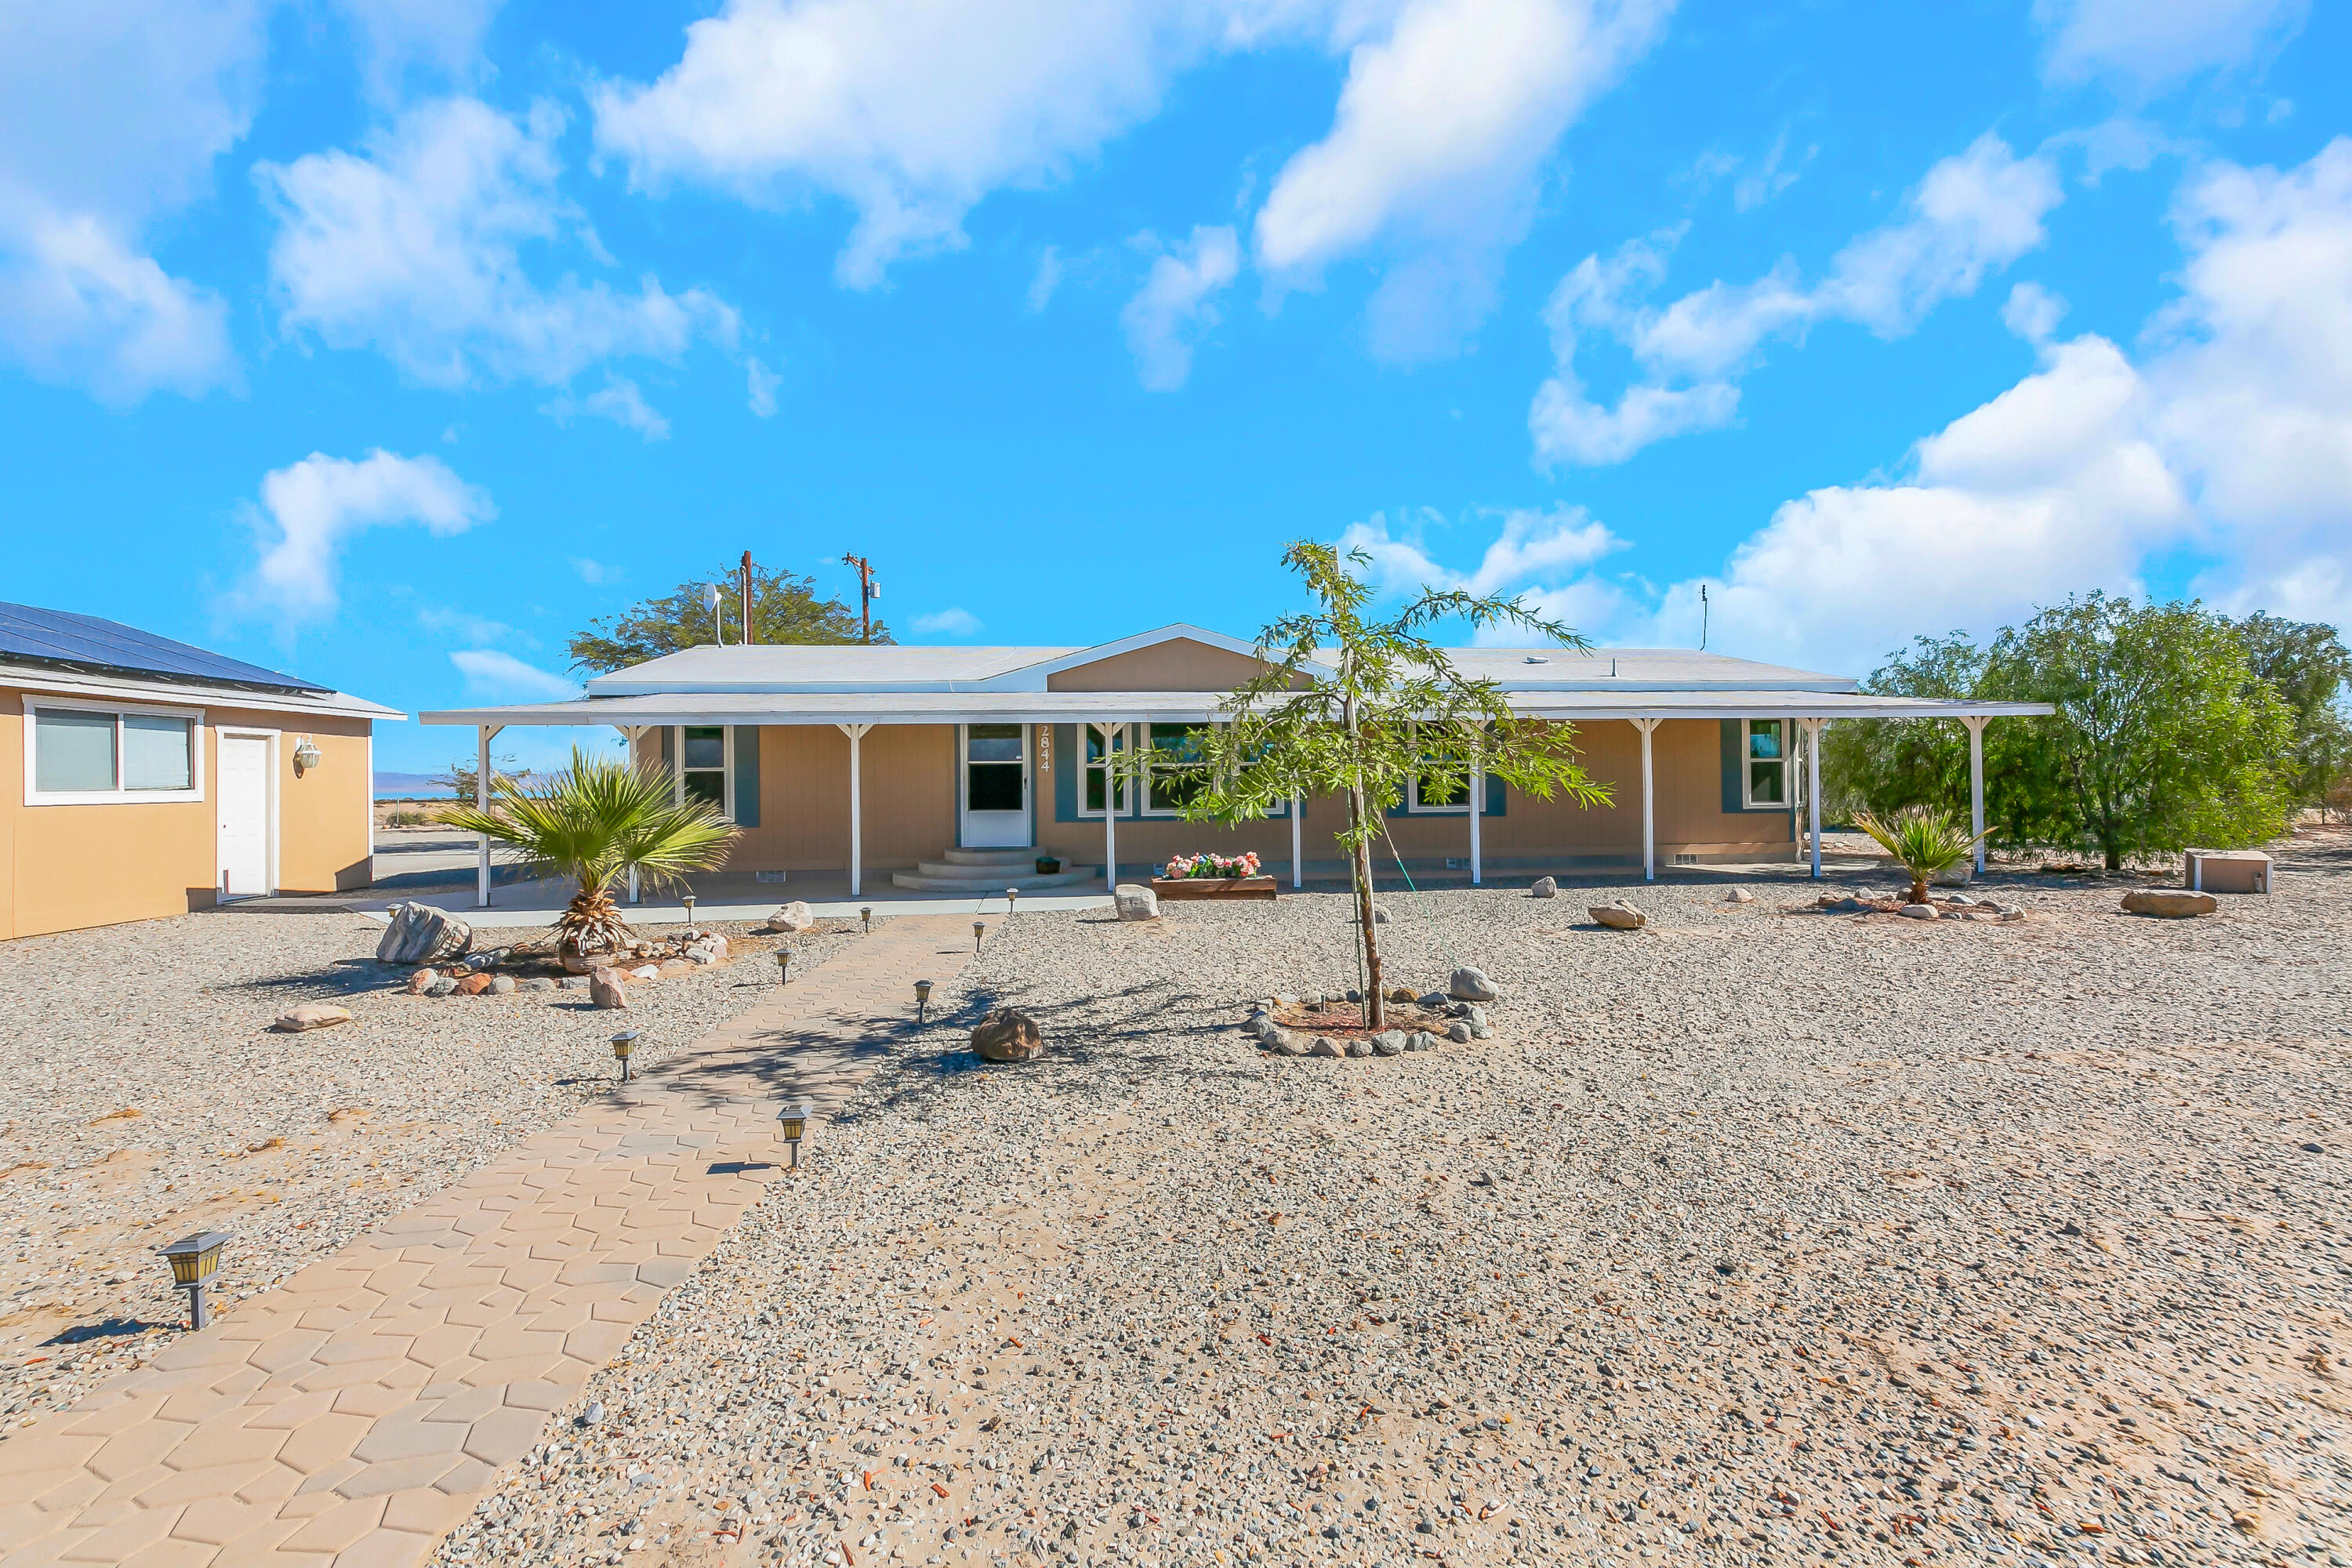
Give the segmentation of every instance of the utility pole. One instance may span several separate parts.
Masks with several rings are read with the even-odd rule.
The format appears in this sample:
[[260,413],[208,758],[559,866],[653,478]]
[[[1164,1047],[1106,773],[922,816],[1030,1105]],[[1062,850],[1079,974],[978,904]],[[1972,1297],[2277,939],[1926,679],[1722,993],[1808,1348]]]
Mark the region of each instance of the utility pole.
[[752,608],[754,578],[752,556],[747,549],[743,553],[740,565],[741,585],[741,641],[746,647],[753,641],[753,612]]
[[876,580],[868,559],[846,553],[842,559],[844,563],[854,567],[859,574],[861,601],[861,640],[868,645],[871,641],[870,605],[872,601],[879,596],[878,584]]

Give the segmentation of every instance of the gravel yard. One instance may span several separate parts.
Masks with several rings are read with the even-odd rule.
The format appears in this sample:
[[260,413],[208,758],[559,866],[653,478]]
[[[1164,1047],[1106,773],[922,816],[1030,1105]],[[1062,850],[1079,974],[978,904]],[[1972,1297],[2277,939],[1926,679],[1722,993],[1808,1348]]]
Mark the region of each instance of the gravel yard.
[[[427,1195],[602,1092],[614,1069],[608,1040],[622,1026],[641,1030],[640,1062],[656,1062],[774,985],[773,939],[714,921],[738,945],[736,961],[683,978],[632,986],[628,1013],[595,1013],[583,991],[428,998],[404,994],[408,971],[373,961],[382,923],[344,912],[287,914],[229,910],[12,942],[0,951],[0,1433],[16,1427],[169,1342],[185,1310],[152,1248],[208,1227],[231,1233],[218,1300],[225,1306],[340,1247],[372,1223]],[[348,1005],[353,1023],[299,1035],[270,1030],[278,1012],[314,1000]],[[791,939],[802,973],[850,938],[814,933]]]
[[[2276,899],[2231,898],[2218,917],[2173,923],[2116,913],[2117,885],[2016,879],[1990,889],[2030,912],[2011,925],[1825,916],[1794,879],[1733,905],[1721,883],[1399,896],[1387,936],[1400,981],[1440,984],[1454,961],[1481,963],[1501,988],[1494,1039],[1388,1059],[1264,1057],[1237,1027],[1253,995],[1352,983],[1339,897],[1171,909],[1159,923],[1120,926],[1100,912],[1021,915],[809,1152],[573,1407],[578,1419],[509,1474],[440,1551],[442,1563],[1500,1562],[2344,1562],[2351,1556],[2346,1165],[2352,1150],[2352,839],[2337,833],[2288,847]],[[961,1049],[964,1027],[998,1000],[1033,1010],[1053,1048],[1030,1067],[983,1068]],[[1622,893],[1651,914],[1646,931],[1600,932],[1582,909]]]

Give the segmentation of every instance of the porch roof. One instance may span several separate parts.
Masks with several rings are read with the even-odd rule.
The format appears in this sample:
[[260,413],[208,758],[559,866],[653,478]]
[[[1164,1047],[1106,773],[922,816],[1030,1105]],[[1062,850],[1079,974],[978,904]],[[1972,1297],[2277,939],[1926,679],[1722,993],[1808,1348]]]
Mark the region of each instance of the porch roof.
[[[1203,722],[1218,718],[1220,693],[1193,691],[863,692],[677,692],[431,711],[419,715],[425,724],[519,726],[761,725],[1138,722]],[[1821,690],[1585,690],[1511,691],[1506,694],[1514,710],[1529,717],[1559,720],[1799,718],[1957,718],[2048,714],[2053,709],[2042,703],[1929,700]]]

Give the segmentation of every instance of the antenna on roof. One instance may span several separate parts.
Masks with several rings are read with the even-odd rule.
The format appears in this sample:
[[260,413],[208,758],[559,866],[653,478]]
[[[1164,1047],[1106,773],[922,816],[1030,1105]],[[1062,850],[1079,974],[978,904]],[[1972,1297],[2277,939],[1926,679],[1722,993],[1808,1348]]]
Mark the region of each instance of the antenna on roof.
[[714,582],[703,584],[703,602],[712,617],[715,641],[723,647],[723,624],[719,615],[720,591],[718,584]]
[[1702,639],[1700,651],[1705,651],[1706,647],[1709,614],[1708,586],[1702,583],[1701,589],[1702,609]]

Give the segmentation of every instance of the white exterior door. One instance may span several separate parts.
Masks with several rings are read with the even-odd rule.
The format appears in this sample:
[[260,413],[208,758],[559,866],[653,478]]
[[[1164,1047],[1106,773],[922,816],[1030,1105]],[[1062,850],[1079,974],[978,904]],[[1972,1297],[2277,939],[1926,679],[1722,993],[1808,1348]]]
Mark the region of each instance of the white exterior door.
[[964,847],[1026,847],[1032,842],[1029,811],[1031,778],[1027,725],[973,723],[960,728],[959,791],[961,815],[961,841]]
[[264,896],[271,892],[269,865],[272,742],[267,736],[221,734],[217,752],[217,855],[221,890],[226,897]]

